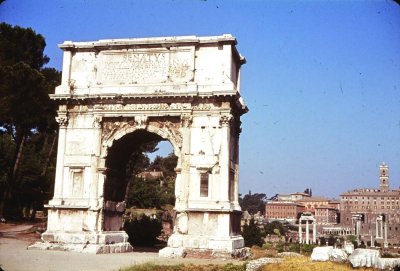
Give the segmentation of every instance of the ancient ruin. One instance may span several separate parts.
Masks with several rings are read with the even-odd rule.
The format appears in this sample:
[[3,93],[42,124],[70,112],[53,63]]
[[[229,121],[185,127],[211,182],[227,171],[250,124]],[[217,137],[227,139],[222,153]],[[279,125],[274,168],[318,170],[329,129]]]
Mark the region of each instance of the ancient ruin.
[[238,191],[240,116],[248,111],[243,101],[240,92],[240,69],[245,60],[236,49],[236,39],[230,35],[202,37],[193,36],[107,40],[91,42],[65,42],[58,46],[64,51],[62,83],[50,97],[58,103],[59,137],[54,197],[48,204],[48,230],[42,234],[43,246],[48,249],[55,248],[93,253],[113,253],[133,250],[122,227],[122,216],[126,206],[122,196],[125,190],[122,170],[132,150],[144,143],[157,139],[170,141],[177,157],[175,192],[176,200],[175,209],[177,213],[173,236],[169,238],[167,247],[160,251],[161,256],[181,256],[194,251],[218,255],[240,256],[244,249],[244,241],[240,233],[240,219],[241,211],[238,201]]

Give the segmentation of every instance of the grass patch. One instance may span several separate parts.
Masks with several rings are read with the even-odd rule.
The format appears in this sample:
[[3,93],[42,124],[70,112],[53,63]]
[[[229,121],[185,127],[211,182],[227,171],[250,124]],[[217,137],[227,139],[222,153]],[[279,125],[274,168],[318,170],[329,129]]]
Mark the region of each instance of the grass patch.
[[272,246],[267,248],[264,246],[261,248],[256,246],[252,246],[254,247],[251,247],[252,257],[250,258],[255,259],[262,258],[264,257],[273,258],[277,257],[277,250],[273,247]]
[[[281,263],[270,264],[266,265],[259,269],[261,271],[278,271],[276,270],[283,271],[355,271],[350,264],[343,264],[331,262],[315,262],[311,261],[308,257],[291,257],[286,259]],[[369,268],[357,268],[357,271],[370,271],[375,269]]]
[[231,263],[224,265],[191,265],[193,264],[186,265],[180,264],[182,265],[156,265],[152,263],[147,263],[138,265],[123,269],[120,269],[120,271],[246,271],[245,264],[239,265],[235,265]]

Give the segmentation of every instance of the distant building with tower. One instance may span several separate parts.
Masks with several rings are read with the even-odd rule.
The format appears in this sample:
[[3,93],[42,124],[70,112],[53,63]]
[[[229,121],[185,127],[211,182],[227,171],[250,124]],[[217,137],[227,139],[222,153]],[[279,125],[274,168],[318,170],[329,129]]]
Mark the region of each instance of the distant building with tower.
[[390,190],[389,183],[389,167],[383,162],[379,168],[379,189],[371,188],[361,188],[346,192],[340,195],[340,216],[341,226],[353,229],[353,234],[357,236],[360,241],[364,241],[365,245],[377,243],[385,247],[389,244],[396,245],[400,244],[400,189]]

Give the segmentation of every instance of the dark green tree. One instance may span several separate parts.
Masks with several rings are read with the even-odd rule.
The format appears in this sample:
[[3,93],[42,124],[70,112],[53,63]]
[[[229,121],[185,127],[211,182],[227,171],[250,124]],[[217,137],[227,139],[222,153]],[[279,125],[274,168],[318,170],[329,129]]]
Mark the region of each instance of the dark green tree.
[[18,26],[14,26],[4,23],[0,23],[0,66],[2,67],[15,65],[16,63],[23,62],[33,69],[40,70],[43,66],[49,62],[49,58],[43,53],[46,45],[44,37],[30,28],[22,28]]
[[178,157],[173,154],[175,153],[171,153],[166,157],[157,156],[148,168],[148,170],[152,170],[161,171],[163,172],[163,176],[167,179],[172,178],[174,179],[176,177],[175,168],[177,164]]
[[[163,209],[167,205],[174,205],[175,199],[174,186],[176,174],[174,170],[177,162],[177,157],[172,153],[165,157],[157,156],[151,164],[146,154],[143,154],[144,156],[141,161],[147,161],[144,163],[140,162],[134,166],[135,170],[133,172],[137,173],[143,171],[152,171],[154,170],[163,172],[163,176],[159,178],[147,179],[145,180],[132,174],[128,185],[126,202],[128,207],[151,208]],[[147,163],[148,167],[144,167]]]
[[243,211],[247,211],[251,214],[254,214],[258,212],[265,213],[266,195],[267,194],[259,193],[252,194],[250,190],[249,193],[245,195],[244,195],[243,199],[242,197],[239,198],[239,202],[241,207]]
[[287,229],[281,222],[277,221],[273,221],[265,224],[264,227],[265,234],[268,234],[273,235],[271,234],[277,235],[278,231],[280,236],[285,236],[288,230]]
[[[8,157],[8,168],[2,170],[7,172],[2,177],[0,187],[0,217],[4,217],[4,212],[21,207],[10,203],[14,201],[15,194],[21,182],[25,177],[20,170],[24,157],[25,149],[35,135],[46,132],[54,141],[56,126],[54,119],[55,115],[55,106],[48,97],[60,80],[60,73],[54,69],[42,68],[50,59],[43,53],[45,46],[44,38],[29,28],[23,28],[1,23],[0,28],[0,129],[2,133],[7,134],[13,143],[8,145],[13,147],[12,155]],[[46,175],[47,167],[41,166],[42,172]],[[45,163],[49,164],[48,158]]]
[[255,223],[254,218],[251,218],[248,224],[243,225],[242,235],[244,239],[245,245],[246,247],[250,247],[255,245],[260,247],[263,245],[262,234],[260,229]]

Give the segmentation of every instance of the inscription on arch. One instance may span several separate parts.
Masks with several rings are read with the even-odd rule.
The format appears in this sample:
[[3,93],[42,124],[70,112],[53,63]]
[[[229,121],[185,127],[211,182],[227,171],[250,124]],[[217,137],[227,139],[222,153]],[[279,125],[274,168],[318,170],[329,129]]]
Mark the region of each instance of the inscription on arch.
[[190,50],[168,51],[170,50],[158,50],[156,51],[147,51],[143,52],[139,51],[105,51],[99,54],[99,65],[97,75],[97,80],[98,84],[129,84],[152,83],[159,83],[183,81],[192,81],[194,68],[193,64],[194,60],[194,52]]

